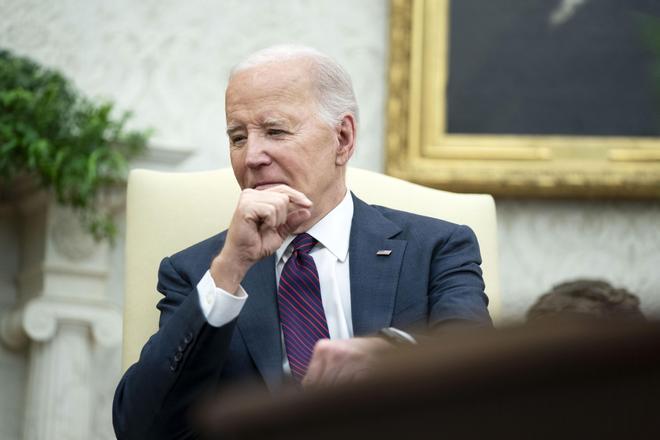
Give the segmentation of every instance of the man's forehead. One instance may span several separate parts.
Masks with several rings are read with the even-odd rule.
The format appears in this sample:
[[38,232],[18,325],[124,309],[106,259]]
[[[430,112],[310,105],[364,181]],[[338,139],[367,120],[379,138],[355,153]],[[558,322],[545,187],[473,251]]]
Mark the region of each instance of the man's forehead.
[[236,126],[243,126],[247,124],[270,125],[291,123],[299,114],[301,110],[309,108],[306,103],[312,104],[316,102],[308,68],[298,60],[290,60],[285,62],[270,63],[253,67],[236,73],[231,79],[227,88],[225,105],[228,130]]
[[257,93],[265,90],[280,93],[285,93],[292,91],[299,93],[304,90],[310,88],[312,79],[311,70],[311,63],[307,60],[296,59],[290,60],[274,61],[248,68],[238,72],[233,75],[227,87],[226,93],[228,97],[239,97],[248,93]]

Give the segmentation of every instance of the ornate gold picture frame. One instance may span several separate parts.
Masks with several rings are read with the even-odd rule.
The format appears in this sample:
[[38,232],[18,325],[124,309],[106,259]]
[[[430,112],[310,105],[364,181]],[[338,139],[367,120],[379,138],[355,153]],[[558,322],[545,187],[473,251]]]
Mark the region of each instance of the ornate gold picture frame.
[[596,197],[648,198],[660,196],[660,138],[649,137],[537,135],[503,135],[446,133],[446,90],[448,78],[449,22],[450,0],[391,0],[389,87],[386,172],[391,175],[430,186],[461,192],[485,192],[497,195],[514,196]]

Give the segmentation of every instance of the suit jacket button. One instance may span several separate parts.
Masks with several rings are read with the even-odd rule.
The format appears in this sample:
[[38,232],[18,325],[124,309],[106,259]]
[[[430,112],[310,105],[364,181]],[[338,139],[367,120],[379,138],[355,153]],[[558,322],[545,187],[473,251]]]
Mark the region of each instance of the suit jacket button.
[[175,354],[174,359],[174,361],[177,363],[182,359],[183,355],[184,354],[180,351],[179,351]]
[[177,364],[175,363],[170,363],[170,371],[175,372],[177,368]]
[[188,332],[185,336],[183,341],[185,344],[189,344],[192,340],[193,337],[192,332]]

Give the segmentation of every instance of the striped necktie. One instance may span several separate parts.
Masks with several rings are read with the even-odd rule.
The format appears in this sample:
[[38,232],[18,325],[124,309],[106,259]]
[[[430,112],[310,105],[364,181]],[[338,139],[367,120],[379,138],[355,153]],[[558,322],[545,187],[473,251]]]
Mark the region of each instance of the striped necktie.
[[314,346],[319,339],[330,338],[320,292],[320,285],[316,265],[309,253],[318,241],[308,234],[304,233],[297,236],[292,242],[293,252],[282,269],[278,293],[278,303],[279,313],[287,356],[293,377],[298,381],[302,380],[307,370],[312,354]]

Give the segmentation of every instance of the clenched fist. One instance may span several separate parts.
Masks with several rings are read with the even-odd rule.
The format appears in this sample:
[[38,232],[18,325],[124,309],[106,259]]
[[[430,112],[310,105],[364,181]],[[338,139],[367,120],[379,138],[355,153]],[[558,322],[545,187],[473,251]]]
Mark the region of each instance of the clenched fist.
[[393,347],[390,343],[379,337],[355,337],[357,338],[335,340],[321,339],[316,343],[306,375],[302,381],[303,387],[308,388],[327,386],[343,383],[347,383],[365,378],[378,366],[379,355]]
[[210,270],[216,286],[230,293],[235,293],[245,274],[254,263],[276,251],[287,236],[295,232],[311,215],[312,202],[302,193],[286,185],[279,185],[261,190],[247,189],[242,191],[228,230],[226,241],[220,254],[214,258]]

